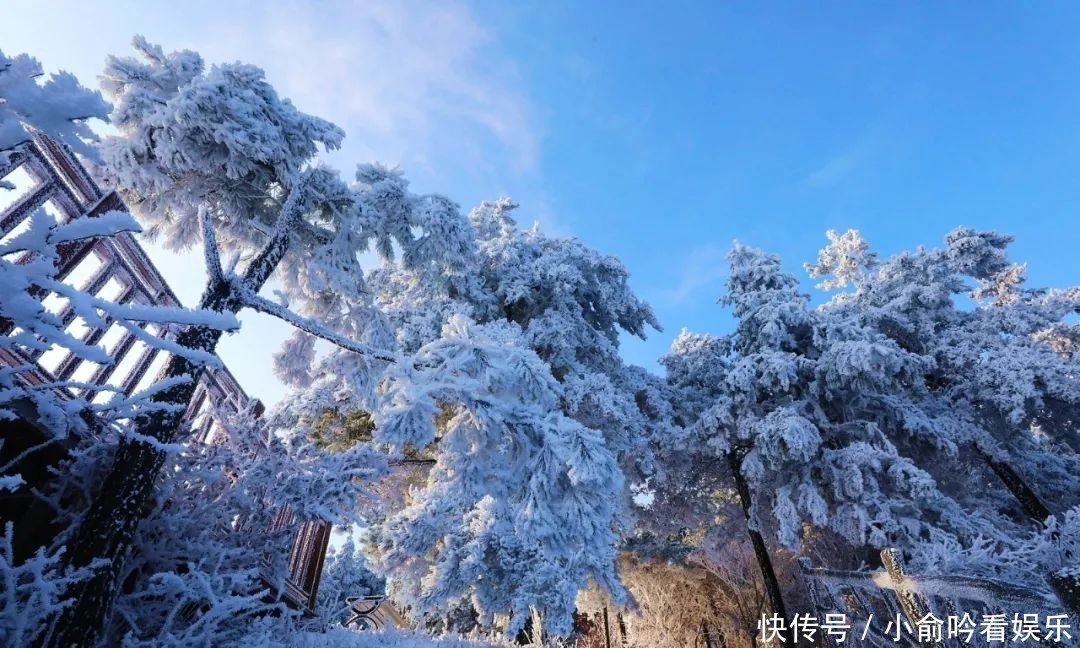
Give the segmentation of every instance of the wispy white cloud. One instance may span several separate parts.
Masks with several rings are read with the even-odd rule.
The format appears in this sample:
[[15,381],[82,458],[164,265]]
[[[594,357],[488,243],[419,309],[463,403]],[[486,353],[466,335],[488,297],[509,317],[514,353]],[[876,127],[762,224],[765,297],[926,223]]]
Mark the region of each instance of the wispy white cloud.
[[673,287],[660,294],[660,300],[669,305],[684,305],[696,299],[715,300],[722,291],[720,282],[728,276],[728,265],[725,259],[728,248],[714,243],[709,243],[693,249],[683,260],[678,278]]
[[[304,111],[329,119],[346,130],[345,148],[330,160],[348,171],[356,163],[375,159],[404,167],[409,176],[452,194],[462,181],[489,186],[504,178],[536,175],[541,130],[538,115],[516,66],[497,36],[471,8],[459,2],[428,3],[388,0],[297,2],[293,0],[194,0],[173,4],[123,0],[83,3],[59,0],[4,0],[0,21],[0,46],[10,53],[29,52],[41,58],[47,69],[71,69],[86,85],[93,85],[107,54],[130,54],[130,37],[138,32],[168,50],[187,48],[200,52],[208,62],[242,61],[263,67],[274,86]],[[48,39],[29,26],[48,23]]]
[[816,169],[803,178],[802,185],[814,189],[825,189],[834,187],[846,181],[856,174],[870,161],[875,149],[875,140],[869,136],[864,136],[849,146],[830,157]]
[[374,158],[405,165],[410,174],[418,169],[436,176],[445,166],[466,167],[484,173],[496,170],[517,174],[533,172],[537,163],[539,134],[533,110],[513,62],[499,53],[499,43],[468,8],[456,3],[375,2],[320,2],[317,9],[275,6],[241,22],[217,21],[209,33],[192,39],[192,44],[211,59],[246,58],[264,67],[273,83],[288,92],[300,108],[339,123],[347,131],[346,149],[353,161]]

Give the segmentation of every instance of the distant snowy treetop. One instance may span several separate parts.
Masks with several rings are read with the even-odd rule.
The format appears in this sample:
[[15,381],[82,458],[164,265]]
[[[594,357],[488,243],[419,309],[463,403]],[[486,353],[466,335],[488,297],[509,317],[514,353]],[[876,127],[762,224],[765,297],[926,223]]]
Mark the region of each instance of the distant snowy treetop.
[[37,129],[62,142],[78,154],[97,160],[97,150],[88,144],[98,139],[86,123],[89,119],[95,118],[107,121],[111,106],[103,100],[100,93],[82,87],[74,76],[66,72],[61,72],[45,77],[41,64],[35,59],[25,54],[8,57],[0,50],[0,165],[7,161],[7,151],[30,137],[27,127]]
[[176,249],[186,248],[198,240],[197,208],[209,204],[224,248],[259,240],[274,223],[274,216],[300,170],[317,154],[319,147],[337,148],[345,135],[341,129],[327,121],[298,111],[289,100],[280,98],[258,67],[236,63],[206,68],[200,55],[187,50],[168,54],[139,36],[133,43],[141,58],[109,57],[101,84],[116,105],[112,121],[122,134],[103,141],[104,180],[120,189],[150,226],[150,234],[163,234],[165,246]]

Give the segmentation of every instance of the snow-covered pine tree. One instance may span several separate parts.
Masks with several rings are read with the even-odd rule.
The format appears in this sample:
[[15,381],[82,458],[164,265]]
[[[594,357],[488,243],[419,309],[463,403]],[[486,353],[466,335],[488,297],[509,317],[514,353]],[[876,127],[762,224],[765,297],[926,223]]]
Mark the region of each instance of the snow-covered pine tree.
[[582,424],[600,431],[632,482],[642,481],[655,471],[650,442],[665,442],[670,423],[660,414],[665,402],[656,395],[663,382],[646,372],[626,364],[619,354],[619,334],[624,333],[644,338],[649,329],[662,330],[649,305],[640,299],[629,286],[629,272],[617,258],[596,251],[576,239],[546,235],[537,228],[521,229],[511,216],[517,204],[505,199],[477,207],[468,215],[483,259],[483,289],[493,310],[478,315],[479,322],[503,319],[520,324],[529,346],[546,362],[564,390],[563,407],[567,414]]
[[963,424],[946,430],[948,444],[963,450],[976,465],[979,457],[1015,496],[1026,514],[1041,523],[1050,513],[1047,503],[1059,513],[1079,503],[1080,475],[1076,422],[1080,416],[1080,384],[1077,377],[1078,359],[1069,343],[1077,327],[1066,319],[1080,309],[1080,289],[1024,288],[1024,267],[1010,262],[1005,251],[1012,237],[958,227],[946,237],[946,246],[902,254],[880,262],[856,231],[830,235],[831,243],[820,253],[818,263],[808,267],[813,275],[831,277],[822,287],[848,289],[836,294],[825,309],[848,314],[883,332],[906,349],[927,358],[926,385]]
[[[914,425],[893,439],[904,452],[932,472],[940,487],[967,510],[997,517],[990,545],[1015,545],[996,557],[993,547],[960,547],[947,542],[934,559],[936,568],[1031,580],[1029,574],[1060,570],[1070,539],[1059,530],[1070,525],[1061,521],[1076,515],[1080,485],[1080,457],[1077,452],[1077,421],[1080,416],[1080,384],[1075,350],[1076,324],[1070,320],[1080,308],[1080,288],[1048,289],[1024,287],[1025,267],[1009,261],[1006,252],[1011,236],[960,228],[948,233],[943,247],[906,252],[880,262],[857,231],[829,235],[830,244],[820,253],[818,263],[808,267],[812,275],[827,278],[822,288],[845,288],[821,309],[834,315],[856,319],[890,337],[905,349],[924,357],[927,368],[919,385],[938,402],[938,411],[948,413],[933,424]],[[1047,528],[1035,537],[1025,517]]]
[[[854,318],[810,310],[795,278],[781,270],[778,257],[736,244],[730,255],[731,272],[723,302],[732,306],[737,322],[736,332],[725,339],[682,333],[664,359],[670,381],[701,407],[693,429],[701,452],[725,460],[742,502],[773,608],[780,612],[781,593],[771,569],[762,530],[773,529],[782,545],[797,549],[805,524],[830,528],[856,547],[899,546],[913,552],[926,538],[968,547],[979,537],[997,538],[996,519],[964,511],[940,491],[932,476],[899,450],[894,438],[937,432],[942,436],[958,426],[929,391],[919,386],[928,366],[923,356],[905,350],[884,334]],[[940,437],[931,442],[946,444]]]
[[[26,367],[8,367],[0,375],[0,419],[31,414],[49,436],[45,443],[64,443],[68,458],[51,485],[34,495],[47,501],[62,531],[55,539],[32,538],[34,545],[43,545],[33,557],[19,563],[11,524],[5,530],[0,568],[6,587],[0,617],[0,642],[16,646],[49,641],[47,627],[73,603],[71,595],[109,564],[97,559],[75,570],[65,566],[65,549],[117,444],[146,442],[160,452],[173,451],[170,475],[156,501],[160,509],[126,552],[135,559],[123,565],[122,579],[134,590],[121,604],[111,636],[116,640],[125,635],[134,646],[150,632],[182,645],[194,635],[217,639],[244,631],[236,613],[266,609],[250,587],[266,557],[266,547],[258,536],[222,533],[239,519],[267,515],[267,495],[313,518],[346,509],[331,494],[342,493],[351,506],[359,485],[341,475],[371,476],[379,471],[379,461],[367,455],[352,462],[341,455],[317,467],[301,461],[299,452],[278,453],[271,447],[253,453],[251,439],[242,445],[181,448],[138,436],[129,423],[154,412],[172,415],[185,405],[153,400],[158,393],[195,380],[191,374],[161,380],[139,393],[89,403],[84,386],[73,382],[28,384],[17,377]],[[101,347],[88,344],[43,306],[41,299],[47,293],[66,300],[87,328],[114,323],[140,336],[149,344],[197,366],[218,362],[208,351],[189,348],[168,337],[147,336],[141,327],[148,323],[170,329],[189,326],[233,331],[239,324],[231,314],[109,302],[59,280],[60,249],[79,241],[141,230],[130,214],[115,211],[59,222],[43,208],[32,214],[27,225],[0,244],[0,318],[10,326],[0,348],[22,353],[62,346],[81,359],[105,365],[115,362]],[[99,95],[78,87],[68,75],[40,86],[6,85],[0,112],[0,130],[12,136],[13,147],[1,152],[11,158],[32,128],[65,141],[76,150],[92,151],[71,138],[92,138],[92,132],[66,118],[95,115],[91,108],[105,106]],[[18,489],[22,479],[11,471],[34,447],[0,467],[2,488]],[[209,622],[184,627],[183,609],[210,611]],[[34,60],[20,55],[0,73],[34,69]],[[97,642],[105,629],[89,626],[81,628],[87,644]],[[237,538],[253,539],[248,546],[236,543]],[[236,625],[222,633],[222,623]]]
[[[600,433],[595,470],[606,475],[609,452],[636,482],[655,472],[650,442],[668,432],[662,382],[643,370],[627,367],[617,355],[620,330],[639,335],[656,323],[651,311],[629,290],[627,272],[616,259],[602,255],[576,241],[520,229],[509,215],[516,205],[508,200],[482,204],[465,219],[448,199],[410,196],[401,177],[378,167],[361,167],[358,174],[360,200],[396,206],[406,226],[389,242],[378,244],[379,264],[365,277],[379,314],[370,319],[378,336],[389,336],[400,350],[417,356],[391,370],[394,387],[385,398],[365,401],[366,386],[343,389],[356,381],[333,354],[312,365],[312,342],[297,338],[279,358],[283,374],[304,382],[316,377],[298,401],[323,403],[310,411],[372,407],[383,426],[399,407],[390,394],[427,391],[426,381],[447,379],[449,368],[426,357],[432,348],[459,348],[474,332],[500,331],[496,344],[485,343],[486,364],[500,368],[499,356],[535,356],[547,369],[537,374],[542,383],[554,378],[556,396],[496,388],[485,408],[555,407],[565,418],[554,429],[570,444],[577,435]],[[604,582],[613,581],[614,564],[565,563],[572,571],[547,600],[538,590],[527,591],[520,570],[488,570],[483,583],[471,583],[462,571],[451,578],[425,579],[422,574],[442,572],[441,562],[460,559],[447,552],[428,563],[427,547],[448,546],[476,514],[493,518],[524,547],[515,551],[533,551],[538,526],[500,521],[529,497],[556,511],[567,504],[560,499],[578,498],[596,509],[583,509],[582,522],[565,533],[591,536],[599,531],[588,528],[598,519],[628,530],[630,488],[617,488],[604,495],[616,505],[592,498],[592,487],[568,473],[566,464],[552,463],[548,479],[568,480],[573,488],[539,489],[512,480],[495,492],[486,487],[451,488],[462,479],[471,484],[503,478],[506,464],[538,460],[534,446],[541,437],[521,431],[540,423],[485,422],[484,438],[522,438],[525,446],[455,446],[446,439],[475,437],[458,415],[471,410],[465,392],[455,386],[453,397],[432,407],[426,398],[410,408],[411,425],[440,425],[438,435],[402,436],[404,428],[375,430],[378,441],[423,451],[436,462],[425,487],[413,492],[406,514],[393,515],[381,537],[391,590],[418,612],[440,613],[475,594],[489,624],[493,613],[515,613],[511,628],[519,627],[531,607],[546,608],[548,626],[568,629],[574,587],[595,568]],[[400,521],[442,503],[451,494],[457,498],[434,530]],[[561,553],[545,539],[535,549],[558,564]],[[480,374],[476,390],[493,389]],[[609,475],[601,481],[611,487],[623,481]],[[520,591],[518,600],[492,593]],[[602,534],[595,537],[614,544],[618,537]]]
[[[326,245],[326,255],[283,265],[281,275],[284,293],[298,312],[340,334],[378,347],[413,353],[420,345],[396,339],[414,330],[426,327],[457,310],[446,311],[444,294],[476,294],[468,285],[475,282],[475,273],[470,273],[475,256],[467,228],[455,204],[443,196],[412,194],[402,172],[374,164],[359,165],[351,192],[359,220],[351,232],[337,232]],[[333,435],[332,418],[339,417],[338,428],[350,417],[363,416],[375,407],[373,388],[381,367],[354,353],[334,351],[318,356],[315,347],[317,336],[299,329],[275,356],[275,372],[283,382],[302,390],[290,399],[298,428],[323,417],[327,423],[307,431]],[[358,253],[373,253],[387,265],[398,267],[405,280],[388,286],[379,266],[366,273],[357,260]],[[409,304],[414,308],[407,323],[391,321],[398,303]],[[432,330],[437,335],[441,323]]]
[[418,349],[414,364],[391,367],[386,388],[387,406],[377,412],[376,439],[397,449],[429,447],[437,438],[436,462],[424,488],[415,494],[404,510],[385,521],[377,531],[381,563],[389,572],[391,592],[400,604],[413,605],[422,612],[441,612],[460,600],[470,600],[484,625],[491,625],[495,616],[510,616],[505,632],[516,635],[533,613],[541,614],[547,630],[557,635],[569,632],[576,594],[592,580],[621,600],[624,594],[615,574],[615,518],[623,477],[601,434],[564,415],[559,404],[563,391],[546,364],[523,343],[520,326],[507,322],[478,325],[459,315],[451,317],[439,339]]

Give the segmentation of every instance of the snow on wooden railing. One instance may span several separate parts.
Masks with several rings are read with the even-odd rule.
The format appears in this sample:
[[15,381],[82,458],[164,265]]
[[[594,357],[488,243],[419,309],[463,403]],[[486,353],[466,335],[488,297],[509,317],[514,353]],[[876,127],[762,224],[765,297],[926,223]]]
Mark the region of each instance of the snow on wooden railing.
[[[110,364],[99,364],[81,358],[57,344],[48,349],[25,351],[0,348],[0,367],[30,366],[18,376],[28,384],[78,383],[64,388],[61,397],[80,396],[99,404],[119,392],[127,396],[151,386],[168,360],[168,352],[148,345],[132,332],[106,318],[104,326],[92,327],[78,317],[66,298],[50,293],[40,295],[43,306],[61,319],[67,333],[89,345],[101,346],[115,360]],[[0,188],[0,245],[28,229],[32,215],[42,209],[60,224],[81,216],[128,210],[115,192],[103,192],[93,181],[83,166],[65,147],[37,133],[31,140],[13,150],[0,168],[0,179],[6,188]],[[96,297],[115,304],[181,306],[178,299],[135,238],[126,231],[113,236],[61,244],[58,280]],[[204,369],[184,417],[194,440],[211,444],[222,425],[219,414],[244,410],[252,400],[224,365]],[[290,561],[285,597],[298,608],[312,609],[331,527],[323,521],[299,522],[283,509],[280,519],[297,528]],[[178,333],[178,327],[146,324],[142,330],[150,336],[171,339]],[[14,323],[0,321],[0,336],[18,332]]]
[[[67,388],[72,392],[99,403],[110,398],[116,390],[127,396],[150,385],[169,357],[166,351],[152,348],[122,326],[107,320],[104,327],[91,327],[78,317],[67,300],[53,293],[42,295],[42,305],[61,319],[66,332],[88,344],[101,346],[115,361],[104,366],[81,358],[60,346],[23,353],[12,350],[3,351],[0,361],[7,365],[32,364],[36,368],[22,373],[21,379],[34,384],[67,380],[101,387],[97,389]],[[11,155],[8,166],[0,170],[0,177],[16,187],[0,192],[0,196],[7,204],[0,203],[0,242],[5,242],[26,230],[34,213],[41,209],[61,223],[83,214],[99,215],[109,211],[127,211],[114,192],[101,192],[78,162],[57,143],[38,135]],[[100,299],[117,304],[179,306],[179,301],[131,233],[122,233],[109,237],[61,245],[58,279]],[[188,419],[196,425],[201,438],[211,435],[216,422],[205,416],[207,395],[217,410],[239,411],[250,400],[227,368],[209,368],[201,378],[194,409],[189,408]],[[176,329],[148,323],[143,330],[152,337],[174,337]],[[0,333],[11,334],[14,325],[9,322]]]
[[[1011,620],[1013,614],[1049,614],[1062,612],[1064,607],[1050,590],[996,581],[958,576],[926,576],[907,574],[899,551],[885,548],[881,553],[884,571],[844,571],[813,567],[809,558],[801,557],[799,561],[817,617],[824,620],[826,614],[842,614],[854,637],[862,639],[860,645],[924,648],[913,636],[885,634],[890,625],[899,621],[914,629],[929,615],[942,620],[966,614],[976,620],[989,614],[1005,614]],[[981,645],[977,636],[970,642],[962,642],[959,637],[941,639],[930,644],[944,648]],[[852,644],[838,644],[824,632],[820,637],[823,647],[836,648]]]

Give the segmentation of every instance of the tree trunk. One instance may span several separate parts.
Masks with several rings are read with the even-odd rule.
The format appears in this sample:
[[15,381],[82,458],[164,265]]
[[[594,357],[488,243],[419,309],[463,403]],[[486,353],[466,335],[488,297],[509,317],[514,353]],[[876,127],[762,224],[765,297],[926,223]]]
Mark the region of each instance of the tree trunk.
[[[750,515],[752,499],[750,491],[745,479],[741,473],[741,460],[733,450],[726,455],[747,523],[747,529],[762,576],[765,585],[768,601],[773,613],[784,619],[785,624],[789,621],[783,601],[782,593],[768,550],[761,533],[751,527]],[[785,633],[784,645],[790,647],[796,646],[796,642],[790,633]]]
[[1073,615],[1080,616],[1080,574],[1074,569],[1064,568],[1050,575],[1049,581],[1057,594],[1066,611]]
[[1042,526],[1051,514],[1048,508],[1034,490],[1026,483],[1018,472],[1007,462],[996,459],[976,446],[976,450],[984,461],[1020,503],[1028,516]]
[[[94,647],[103,639],[119,587],[118,576],[139,524],[150,509],[157,479],[166,458],[160,449],[138,440],[126,438],[120,441],[113,463],[90,507],[66,547],[65,566],[82,567],[101,559],[108,562],[93,571],[91,577],[71,587],[67,594],[74,602],[62,610],[50,626],[35,638],[35,645],[42,648]],[[173,355],[158,380],[190,376],[190,380],[161,391],[151,398],[152,403],[171,406],[170,411],[151,411],[133,420],[132,428],[140,435],[165,443],[173,442],[181,428],[185,410],[195,390],[202,367],[191,360]],[[288,245],[288,226],[280,228],[248,267],[242,280],[257,293],[284,255]],[[235,314],[244,306],[229,283],[219,278],[210,282],[200,302],[199,309]],[[213,352],[222,334],[221,330],[205,326],[191,326],[178,335],[176,343],[191,349]],[[298,214],[288,212],[288,202],[282,216],[285,225]]]
[[[95,570],[90,578],[74,586],[67,594],[75,601],[62,611],[48,632],[39,637],[39,646],[46,647],[94,646],[101,640],[119,585],[117,577],[138,525],[150,508],[157,478],[166,458],[164,452],[146,443],[126,438],[120,441],[112,465],[90,507],[66,548],[65,564],[75,567],[85,566],[100,558],[108,563]],[[188,375],[193,379],[162,391],[151,399],[151,403],[174,406],[171,411],[152,411],[133,421],[132,426],[139,434],[167,443],[173,441],[183,422],[184,409],[194,393],[201,367],[189,359],[173,355],[160,376],[161,380]],[[222,331],[202,326],[188,328],[178,336],[177,342],[188,348],[212,352],[221,336]],[[215,310],[236,312],[238,305],[230,304],[227,286],[219,285],[207,291],[200,305]]]

